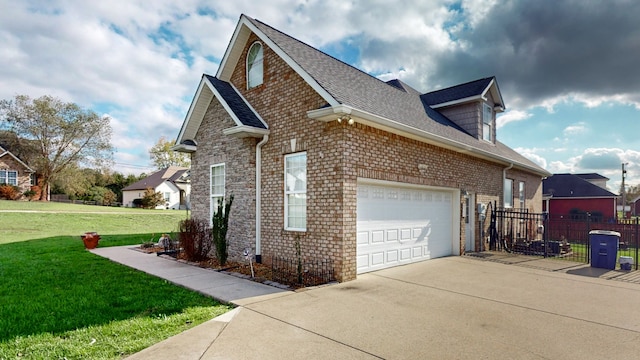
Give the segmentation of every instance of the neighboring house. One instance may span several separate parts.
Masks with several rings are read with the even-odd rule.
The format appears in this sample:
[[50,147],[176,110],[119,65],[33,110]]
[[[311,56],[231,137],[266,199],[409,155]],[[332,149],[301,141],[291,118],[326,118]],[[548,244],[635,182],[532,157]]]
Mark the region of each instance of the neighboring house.
[[21,193],[30,190],[35,183],[35,171],[32,169],[25,163],[6,149],[0,147],[0,185],[7,184],[18,187]]
[[478,205],[498,201],[499,206],[521,207],[540,212],[542,200],[541,179],[551,174],[497,140],[495,114],[504,110],[504,103],[495,78],[491,77],[424,94],[397,80],[384,82],[252,18],[242,15],[215,76],[203,75],[173,150],[192,153],[192,218],[211,219],[217,199],[234,195],[228,234],[230,258],[240,260],[244,249],[251,248],[258,261],[270,262],[273,257],[331,260],[338,281],[353,280],[358,273],[481,249]]
[[146,190],[150,188],[157,192],[162,192],[165,202],[155,208],[160,209],[190,209],[190,200],[191,186],[189,176],[189,169],[182,167],[170,166],[126,187],[122,189],[123,197],[123,206],[128,207],[134,207],[134,200],[143,198]]
[[606,182],[609,178],[596,174],[568,174],[555,174],[543,180],[543,211],[547,211],[552,216],[580,216],[589,213],[597,218],[596,220],[608,221],[616,218],[616,203],[618,196],[606,189]]
[[631,205],[631,213],[633,216],[637,216],[640,215],[640,196],[634,198]]

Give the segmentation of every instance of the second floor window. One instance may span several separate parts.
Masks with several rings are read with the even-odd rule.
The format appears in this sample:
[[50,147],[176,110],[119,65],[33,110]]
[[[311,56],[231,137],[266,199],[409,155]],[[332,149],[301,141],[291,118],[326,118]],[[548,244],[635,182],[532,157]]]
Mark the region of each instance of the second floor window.
[[483,103],[483,140],[491,142],[493,141],[493,137],[492,133],[493,129],[493,111],[490,105],[486,103]]
[[252,44],[249,50],[247,57],[247,85],[249,89],[257,86],[263,84],[263,48],[262,46],[258,41],[257,43]]

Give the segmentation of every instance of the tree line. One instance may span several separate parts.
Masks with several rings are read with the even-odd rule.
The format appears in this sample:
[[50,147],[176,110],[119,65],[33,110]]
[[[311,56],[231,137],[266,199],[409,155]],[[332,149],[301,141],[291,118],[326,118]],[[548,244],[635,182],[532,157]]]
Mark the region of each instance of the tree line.
[[[48,194],[65,194],[72,200],[84,200],[107,204],[122,202],[122,189],[131,184],[145,178],[149,174],[131,175],[112,171],[114,148],[111,143],[112,130],[109,116],[101,116],[93,111],[48,95],[33,99],[27,95],[17,95],[11,100],[0,100],[0,145],[23,161],[36,172],[40,189],[40,200],[47,200]],[[188,167],[190,160],[186,154],[171,151],[174,142],[161,137],[157,144],[149,150],[150,160],[158,170],[173,165]]]

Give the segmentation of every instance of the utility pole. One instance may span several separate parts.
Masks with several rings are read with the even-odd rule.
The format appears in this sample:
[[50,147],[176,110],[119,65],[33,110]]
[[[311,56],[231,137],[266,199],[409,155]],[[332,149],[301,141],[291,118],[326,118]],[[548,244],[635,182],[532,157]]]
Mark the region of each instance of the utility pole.
[[622,163],[622,184],[621,188],[622,196],[622,218],[625,219],[626,217],[626,193],[625,184],[626,172],[625,165],[627,165],[627,163]]

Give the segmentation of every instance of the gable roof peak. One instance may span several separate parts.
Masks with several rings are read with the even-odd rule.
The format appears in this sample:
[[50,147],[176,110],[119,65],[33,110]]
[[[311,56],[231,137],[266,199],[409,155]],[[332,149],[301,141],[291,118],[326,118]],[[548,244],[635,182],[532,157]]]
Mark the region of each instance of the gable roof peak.
[[500,112],[504,111],[504,102],[495,76],[491,76],[456,85],[426,93],[422,95],[423,100],[429,105],[435,108],[443,107],[481,100],[487,101],[487,94],[491,94],[494,102],[494,108]]

